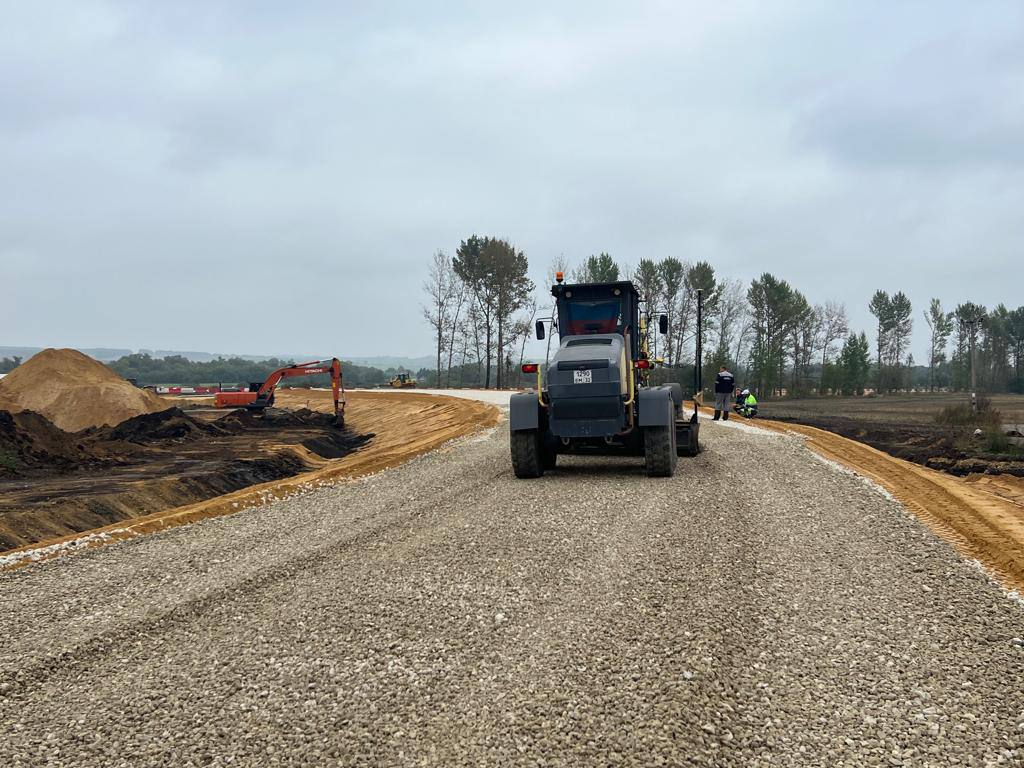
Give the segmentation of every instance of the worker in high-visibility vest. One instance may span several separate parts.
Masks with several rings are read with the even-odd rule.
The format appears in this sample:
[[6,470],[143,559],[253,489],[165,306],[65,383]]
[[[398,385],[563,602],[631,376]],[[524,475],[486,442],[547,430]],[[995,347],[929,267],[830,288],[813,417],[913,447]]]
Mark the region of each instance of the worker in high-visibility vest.
[[741,394],[735,407],[736,411],[744,417],[751,418],[757,415],[758,411],[758,404],[755,396],[751,393],[749,389],[744,389]]

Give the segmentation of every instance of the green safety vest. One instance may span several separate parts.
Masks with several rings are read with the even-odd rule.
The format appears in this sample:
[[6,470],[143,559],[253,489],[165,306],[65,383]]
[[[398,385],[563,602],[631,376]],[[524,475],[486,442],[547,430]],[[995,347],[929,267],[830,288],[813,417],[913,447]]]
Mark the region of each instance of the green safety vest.
[[757,401],[753,394],[749,394],[745,400],[743,405],[752,406],[757,406]]

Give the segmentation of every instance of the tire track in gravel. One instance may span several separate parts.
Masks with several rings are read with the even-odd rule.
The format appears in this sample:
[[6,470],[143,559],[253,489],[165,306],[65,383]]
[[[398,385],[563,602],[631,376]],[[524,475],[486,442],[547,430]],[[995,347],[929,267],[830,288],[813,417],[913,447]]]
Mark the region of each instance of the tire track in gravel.
[[[409,498],[408,490],[400,489],[376,507],[349,518],[343,528],[331,527],[326,520],[313,520],[314,528],[292,522],[284,527],[272,521],[255,527],[257,537],[275,537],[275,555],[259,563],[245,562],[246,568],[237,574],[228,569],[218,569],[222,561],[216,560],[203,572],[218,571],[222,577],[213,589],[195,590],[188,585],[168,584],[160,577],[156,595],[147,595],[158,605],[140,612],[118,613],[108,625],[81,637],[67,638],[68,642],[36,667],[45,675],[45,670],[61,666],[61,662],[73,662],[80,657],[84,660],[155,626],[171,626],[198,618],[222,602],[237,598],[237,592],[258,592],[305,569],[313,569],[335,550],[374,545],[389,538],[389,532],[407,527],[422,512],[402,506]],[[24,650],[34,646],[33,638],[15,626],[4,627],[11,641],[0,652],[0,673],[7,666],[15,667]],[[94,571],[95,581],[83,586],[93,592],[93,600],[133,601],[139,596],[128,586],[117,599],[98,581],[110,574]],[[420,490],[419,498],[429,506],[451,498],[458,492],[449,487],[438,487],[429,492]],[[64,621],[83,623],[91,617],[81,612],[64,614]],[[33,667],[20,667],[16,673],[18,679],[31,680]],[[30,579],[28,575],[14,572],[9,575],[14,582]],[[171,533],[174,537],[187,543],[187,535]],[[131,542],[140,547],[151,548],[147,541]],[[311,495],[293,501],[298,506]],[[62,567],[64,563],[53,563],[49,567]],[[359,482],[374,484],[372,479]],[[442,455],[451,449],[442,449]]]
[[108,657],[112,648],[130,645],[158,630],[162,633],[173,632],[176,627],[190,628],[226,604],[238,606],[240,594],[261,593],[307,569],[315,570],[327,555],[360,547],[387,537],[389,532],[408,525],[415,513],[410,512],[408,517],[399,517],[377,522],[378,515],[372,520],[363,520],[357,531],[347,531],[344,537],[334,541],[319,543],[312,548],[247,576],[185,599],[167,607],[152,611],[127,623],[116,625],[38,662],[18,669],[11,678],[3,679],[13,686],[29,688],[46,683],[53,674],[86,666],[89,662]]
[[[473,726],[476,739],[482,743],[508,734],[520,754],[555,751],[564,757],[586,761],[619,751],[642,765],[656,761],[657,748],[669,747],[694,757],[714,744],[714,737],[702,728],[709,721],[728,722],[727,712],[704,717],[692,700],[709,697],[726,669],[744,666],[747,652],[743,638],[757,633],[759,609],[743,598],[744,586],[706,565],[720,559],[721,542],[706,538],[675,535],[679,514],[701,514],[702,510],[663,504],[638,504],[634,492],[611,485],[596,489],[622,510],[610,527],[602,528],[592,519],[575,516],[563,505],[547,511],[546,520],[529,519],[528,526],[538,526],[542,536],[563,536],[568,529],[592,532],[594,546],[568,575],[569,587],[516,619],[519,628],[505,635],[466,701],[502,701],[509,689],[529,691],[528,717],[499,708],[478,712]],[[686,642],[666,640],[657,624],[630,625],[636,615],[686,624],[694,612],[714,613],[715,606],[707,601],[710,593],[732,605],[730,619],[703,638],[686,632]],[[624,467],[577,460],[580,469],[555,486],[562,489],[593,475],[621,476]],[[574,739],[573,732],[585,724],[587,709],[609,715],[611,727],[593,728],[589,740]],[[532,651],[511,677],[501,674],[503,662],[523,647]],[[725,558],[737,562],[748,562],[753,550],[741,538]],[[612,689],[594,683],[595,675],[621,676],[635,685]],[[711,474],[715,459],[707,454],[684,466]],[[458,708],[451,718],[453,726],[470,718],[469,708]],[[659,682],[646,688],[635,682],[639,676],[655,676]],[[680,570],[669,564],[685,550],[688,560]],[[703,643],[715,646],[715,660],[702,654]],[[618,624],[632,627],[625,634],[606,631]],[[634,699],[635,711],[622,707],[623,699]],[[659,649],[654,659],[644,659],[647,648]],[[686,595],[686,610],[679,611],[678,596]],[[694,589],[695,574],[700,574],[700,590]],[[441,762],[458,759],[453,750]],[[562,523],[551,531],[554,520]]]

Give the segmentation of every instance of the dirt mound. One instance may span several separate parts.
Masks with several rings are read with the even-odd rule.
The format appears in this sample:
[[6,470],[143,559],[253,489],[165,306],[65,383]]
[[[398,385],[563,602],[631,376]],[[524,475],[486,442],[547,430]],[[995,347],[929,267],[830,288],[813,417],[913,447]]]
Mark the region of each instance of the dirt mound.
[[59,428],[68,432],[76,432],[90,427],[113,426],[133,417],[166,409],[167,403],[151,392],[137,388],[101,363],[73,349],[46,349],[19,366],[0,381],[0,409],[15,412],[31,410],[43,415]]
[[[484,427],[492,427],[500,421],[500,412],[493,406],[475,401],[417,393],[351,393],[347,429],[335,427],[330,391],[278,392],[280,407],[298,409],[289,413],[271,409],[269,426],[262,418],[235,411],[210,423],[224,431],[204,438],[140,444],[120,440],[97,444],[137,451],[137,459],[99,472],[78,472],[41,478],[31,483],[0,480],[0,549],[74,540],[80,532],[98,528],[108,542],[242,510],[315,487],[383,471]],[[237,433],[221,422],[231,417],[254,425]],[[296,426],[274,427],[274,420],[300,422]],[[208,418],[216,415],[207,408],[199,414]]]
[[104,428],[95,431],[95,439],[106,440],[125,441],[135,443],[148,443],[169,440],[187,440],[222,431],[213,425],[199,421],[191,417],[178,408],[174,407],[162,411],[144,414],[130,418],[111,428]]
[[262,428],[273,429],[298,426],[314,426],[329,427],[334,425],[334,415],[304,408],[293,411],[288,411],[274,408],[266,410],[262,415],[245,409],[237,409],[220,418],[214,423],[222,429],[233,432]]
[[49,420],[37,413],[30,411],[23,411],[13,414],[7,411],[0,411],[0,477],[17,476],[38,467],[57,468],[67,468],[83,464],[92,463],[89,451],[79,444],[76,437],[55,427]]
[[355,434],[348,431],[339,429],[328,432],[322,436],[303,441],[302,445],[315,454],[326,459],[335,459],[343,457],[366,444],[375,437],[375,433]]
[[0,550],[165,510],[200,503],[219,496],[315,470],[364,446],[372,436],[335,426],[333,415],[306,410],[294,413],[269,413],[267,418],[237,411],[226,427],[171,408],[160,412],[133,417],[113,427],[91,428],[75,433],[63,432],[37,413],[0,414]]

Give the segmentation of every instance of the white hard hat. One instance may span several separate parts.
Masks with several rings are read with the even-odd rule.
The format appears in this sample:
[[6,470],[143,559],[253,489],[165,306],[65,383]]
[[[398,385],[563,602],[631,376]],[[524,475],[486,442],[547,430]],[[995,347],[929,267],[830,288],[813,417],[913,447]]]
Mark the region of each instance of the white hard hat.
[[742,390],[741,394],[747,395],[751,393],[750,392],[749,389],[745,389],[743,390]]

